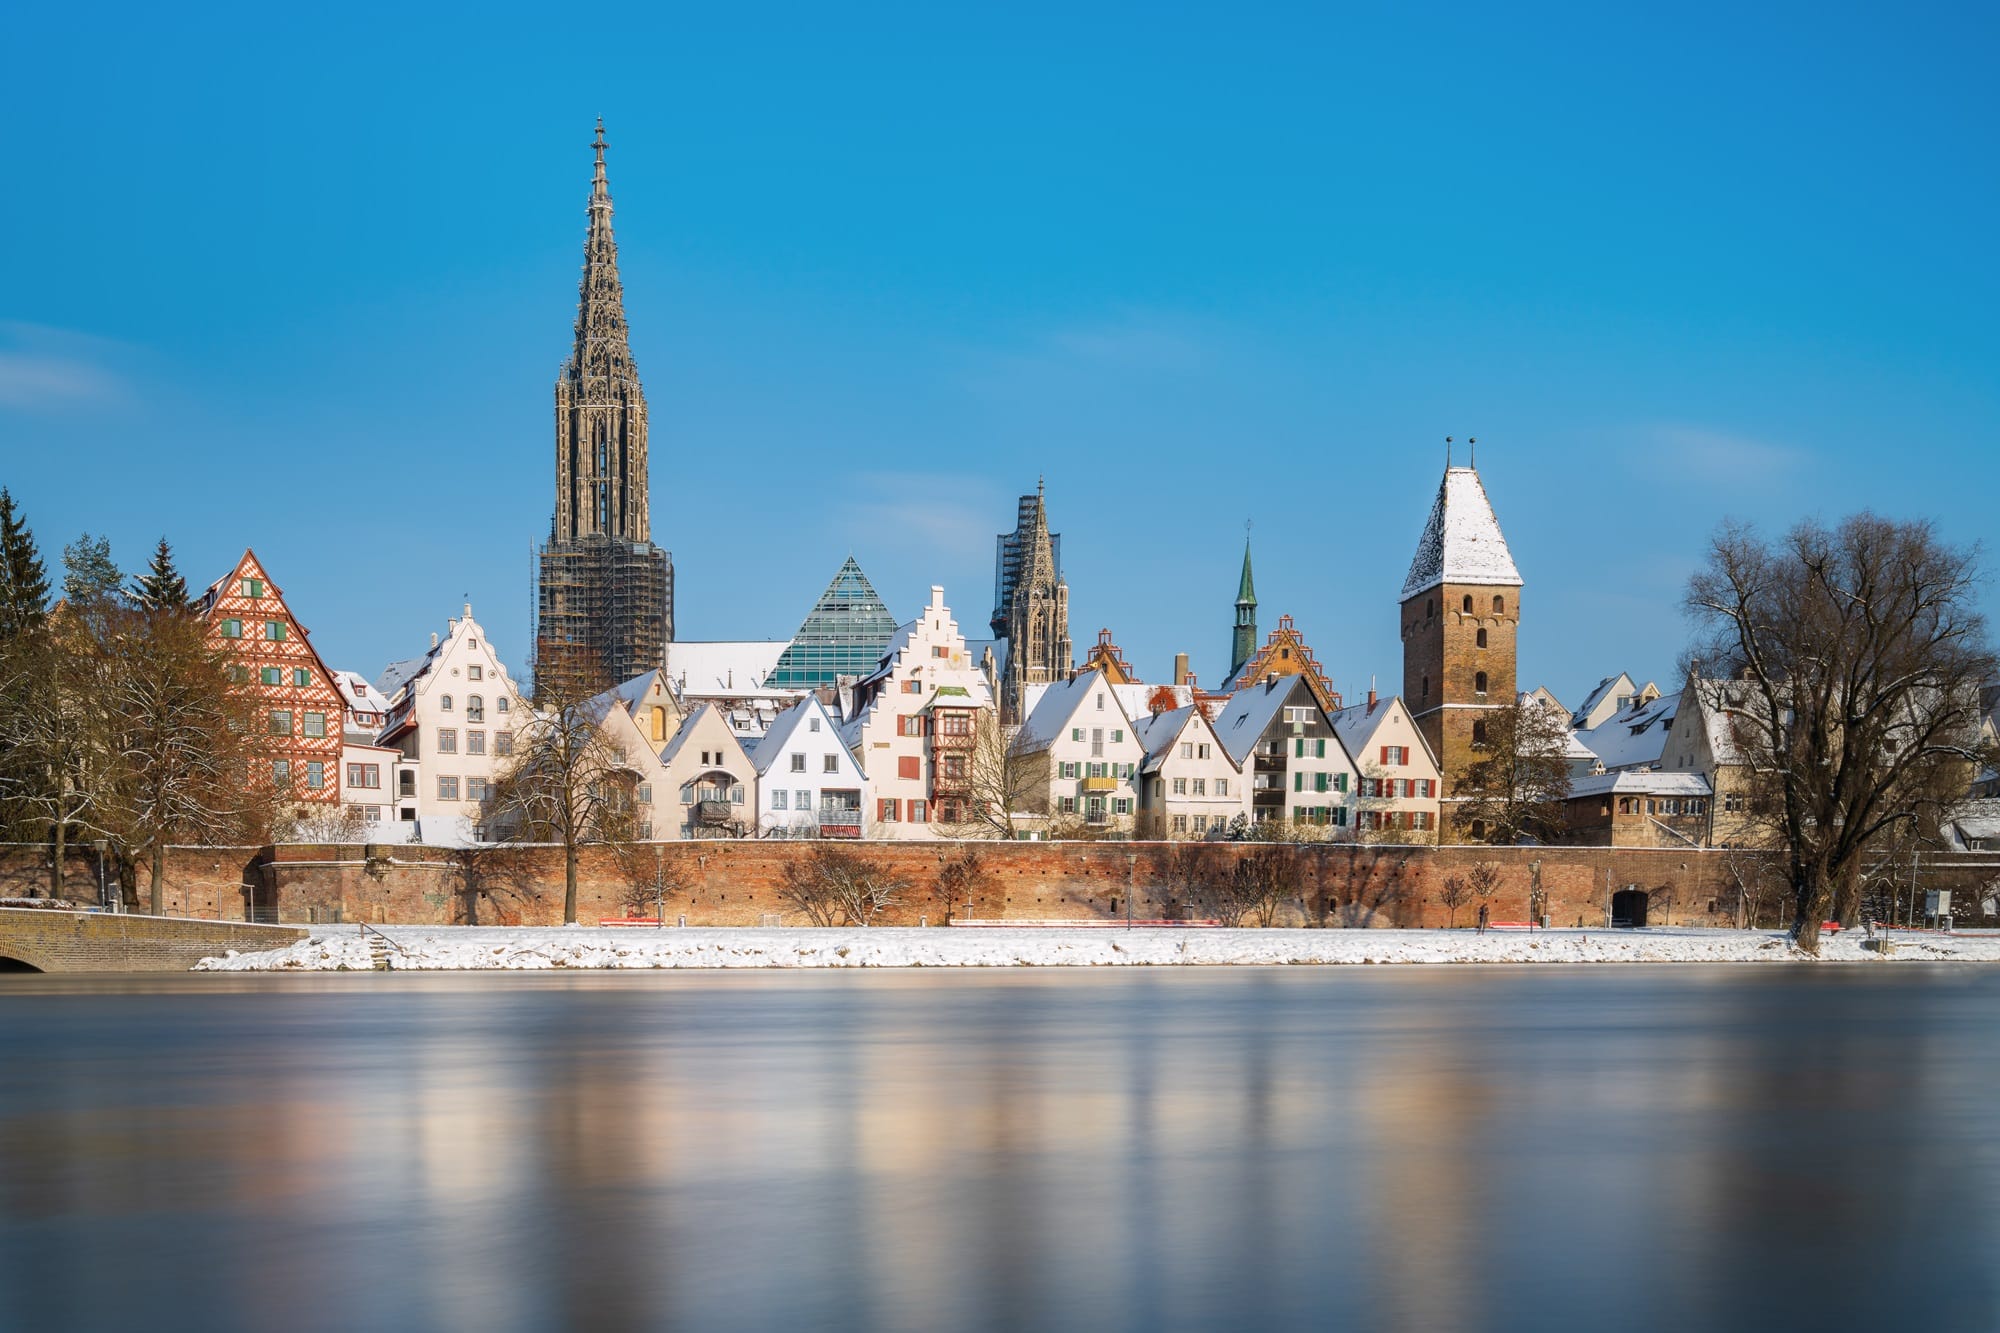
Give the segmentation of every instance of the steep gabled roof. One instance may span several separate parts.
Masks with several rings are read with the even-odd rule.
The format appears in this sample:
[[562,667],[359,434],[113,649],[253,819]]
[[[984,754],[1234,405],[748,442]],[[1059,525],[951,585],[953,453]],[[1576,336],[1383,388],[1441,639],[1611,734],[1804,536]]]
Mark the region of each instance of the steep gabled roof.
[[1387,696],[1340,709],[1328,716],[1338,738],[1351,757],[1358,759],[1374,749],[1376,736],[1390,719],[1400,714],[1409,724],[1418,748],[1433,769],[1439,768],[1436,758],[1422,732],[1414,724],[1400,696]]
[[1473,467],[1448,467],[1401,592],[1403,600],[1445,583],[1518,587],[1523,583],[1478,474]]
[[1239,768],[1247,760],[1258,740],[1263,737],[1271,723],[1287,704],[1318,706],[1306,679],[1299,676],[1280,676],[1266,679],[1236,691],[1213,724],[1218,740]]
[[1053,683],[1041,694],[1032,712],[1020,727],[1018,744],[1024,752],[1044,750],[1058,738],[1094,691],[1101,691],[1110,697],[1115,716],[1125,724],[1125,729],[1136,732],[1116,689],[1112,688],[1098,671],[1080,672],[1068,680]]

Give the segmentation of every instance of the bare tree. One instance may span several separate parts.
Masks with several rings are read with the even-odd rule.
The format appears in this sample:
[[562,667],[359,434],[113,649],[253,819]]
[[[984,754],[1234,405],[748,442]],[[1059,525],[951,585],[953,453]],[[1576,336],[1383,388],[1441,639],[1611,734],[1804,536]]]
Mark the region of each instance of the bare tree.
[[110,658],[88,618],[61,605],[38,626],[11,642],[8,654],[11,699],[0,713],[0,753],[5,755],[9,786],[6,800],[13,820],[50,841],[49,894],[60,898],[66,849],[75,839],[111,837],[111,783],[115,768],[116,743],[109,704]]
[[[1691,579],[1686,604],[1697,629],[1688,676],[1704,702],[1727,716],[1732,742],[1754,773],[1750,799],[1783,853],[1791,899],[1793,938],[1800,949],[1816,953],[1820,926],[1842,891],[1858,895],[1860,869],[1888,829],[1917,817],[1925,802],[1971,775],[1979,761],[1980,684],[1996,671],[1977,603],[1977,554],[1944,544],[1927,523],[1899,523],[1863,512],[1829,528],[1815,521],[1802,522],[1774,546],[1744,525],[1726,525],[1712,541],[1707,565]],[[1694,663],[1717,670],[1706,679]]]
[[1454,875],[1445,878],[1440,886],[1439,901],[1448,911],[1448,928],[1455,929],[1455,913],[1469,904],[1473,896],[1472,889],[1466,877]]
[[1473,899],[1490,912],[1490,905],[1503,883],[1499,866],[1491,862],[1481,861],[1475,863],[1467,870],[1465,878]]
[[621,887],[620,902],[628,917],[654,914],[663,921],[665,901],[686,897],[696,878],[681,858],[667,859],[663,844],[628,840],[610,843],[610,850],[618,867]]
[[1208,856],[1191,855],[1185,867],[1191,879],[1187,887],[1198,909],[1229,927],[1240,927],[1248,919],[1254,919],[1259,927],[1270,927],[1287,904],[1297,900],[1298,870],[1295,849],[1273,844],[1231,854],[1217,849],[1186,848],[1190,854],[1209,849],[1216,854]]
[[1012,840],[1025,828],[1024,816],[1039,822],[1037,813],[1046,807],[1048,795],[1048,757],[1045,750],[1031,749],[1022,729],[1005,730],[992,710],[982,710],[978,716],[973,744],[968,760],[967,787],[962,821],[950,829],[955,836]]
[[959,844],[951,854],[941,856],[931,895],[932,904],[941,910],[941,920],[949,921],[960,905],[965,906],[967,917],[971,916],[971,905],[981,878],[981,855],[977,845]]
[[628,810],[633,774],[626,758],[601,728],[606,709],[592,688],[597,682],[585,673],[540,669],[536,673],[536,705],[516,727],[513,758],[497,775],[482,814],[494,828],[503,829],[513,840],[561,843],[564,860],[564,922],[576,922],[580,847],[589,843],[607,840],[625,831],[621,820]]
[[839,925],[868,926],[876,916],[900,902],[905,885],[880,862],[852,849],[829,844],[817,844],[808,856],[788,860],[778,883],[779,897],[807,915],[814,925],[825,927]]
[[1472,756],[1452,777],[1452,817],[1462,834],[1497,844],[1512,845],[1529,839],[1549,842],[1561,834],[1570,786],[1564,720],[1551,710],[1517,698],[1502,707],[1485,712],[1475,725]]

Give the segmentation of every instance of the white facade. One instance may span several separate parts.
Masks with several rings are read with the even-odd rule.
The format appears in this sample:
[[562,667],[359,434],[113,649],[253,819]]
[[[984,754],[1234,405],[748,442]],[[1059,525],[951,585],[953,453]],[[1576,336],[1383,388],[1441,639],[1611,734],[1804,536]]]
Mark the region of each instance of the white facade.
[[401,841],[393,827],[396,822],[394,811],[397,774],[404,757],[396,747],[379,745],[375,739],[385,726],[389,710],[388,700],[357,672],[337,670],[330,675],[343,700],[343,719],[340,788],[344,805],[352,809],[364,835],[372,841],[379,832],[382,841]]
[[948,803],[960,799],[962,775],[953,771],[972,751],[980,714],[994,707],[990,682],[969,655],[965,638],[944,601],[942,587],[932,586],[929,603],[918,618],[898,628],[875,672],[855,686],[853,714],[842,721],[842,737],[866,775],[871,806],[866,812],[872,837],[898,839],[932,837],[932,821],[940,817],[932,803],[941,798]]
[[1138,769],[1146,753],[1114,688],[1095,670],[1052,684],[1042,691],[1013,743],[1018,755],[1039,757],[1038,809],[1059,832],[1065,823],[1129,834],[1136,826],[1138,807]]
[[390,665],[375,684],[388,702],[388,721],[377,743],[397,748],[406,761],[399,769],[395,799],[398,820],[418,822],[420,839],[432,838],[422,827],[463,828],[476,824],[493,781],[511,757],[514,727],[525,719],[525,702],[466,604],[462,617],[448,621],[448,633],[423,656]]
[[830,712],[811,694],[776,718],[749,756],[757,772],[758,836],[856,838],[867,836],[868,785],[862,769],[845,744]]
[[1211,724],[1198,706],[1190,705],[1139,720],[1139,736],[1148,753],[1141,766],[1139,785],[1141,837],[1175,839],[1221,836],[1238,817],[1249,813],[1249,784],[1240,765],[1218,739]]

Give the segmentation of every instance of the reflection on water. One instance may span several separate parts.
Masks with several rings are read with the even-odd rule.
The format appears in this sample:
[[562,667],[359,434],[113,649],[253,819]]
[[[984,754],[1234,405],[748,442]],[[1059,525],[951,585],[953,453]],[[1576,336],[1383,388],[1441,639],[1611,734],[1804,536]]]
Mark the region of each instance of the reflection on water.
[[1891,969],[1342,969],[81,979],[8,977],[0,988],[0,1328],[1201,1328],[1288,1325],[1398,1329],[1999,1328],[2000,974],[1902,965]]

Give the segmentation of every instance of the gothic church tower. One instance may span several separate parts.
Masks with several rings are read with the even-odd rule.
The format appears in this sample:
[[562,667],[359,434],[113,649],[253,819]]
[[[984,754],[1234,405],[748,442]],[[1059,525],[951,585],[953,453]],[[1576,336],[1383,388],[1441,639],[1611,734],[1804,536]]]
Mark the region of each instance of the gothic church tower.
[[1005,602],[1007,654],[1001,679],[1000,702],[1003,723],[1011,725],[1024,720],[1026,687],[1067,679],[1073,665],[1073,649],[1068,627],[1068,588],[1060,570],[1055,544],[1049,533],[1042,485],[1033,498],[1023,497],[1022,520],[1013,536],[1017,560]]
[[536,596],[535,687],[538,694],[559,674],[569,687],[603,688],[663,665],[665,644],[673,638],[673,573],[670,555],[650,541],[647,403],[632,356],[612,226],[612,203],[605,167],[606,142],[601,119],[592,145],[595,162],[573,349],[555,385],[556,493],[549,543],[540,550]]
[[1401,630],[1404,647],[1404,701],[1439,763],[1446,800],[1451,797],[1453,780],[1484,742],[1487,716],[1513,702],[1516,691],[1516,653],[1522,581],[1475,467],[1452,466],[1449,462],[1402,591]]
[[1258,645],[1256,609],[1257,603],[1254,588],[1249,540],[1246,535],[1246,543],[1235,608],[1230,667],[1224,679],[1232,681],[1246,662],[1256,653]]

